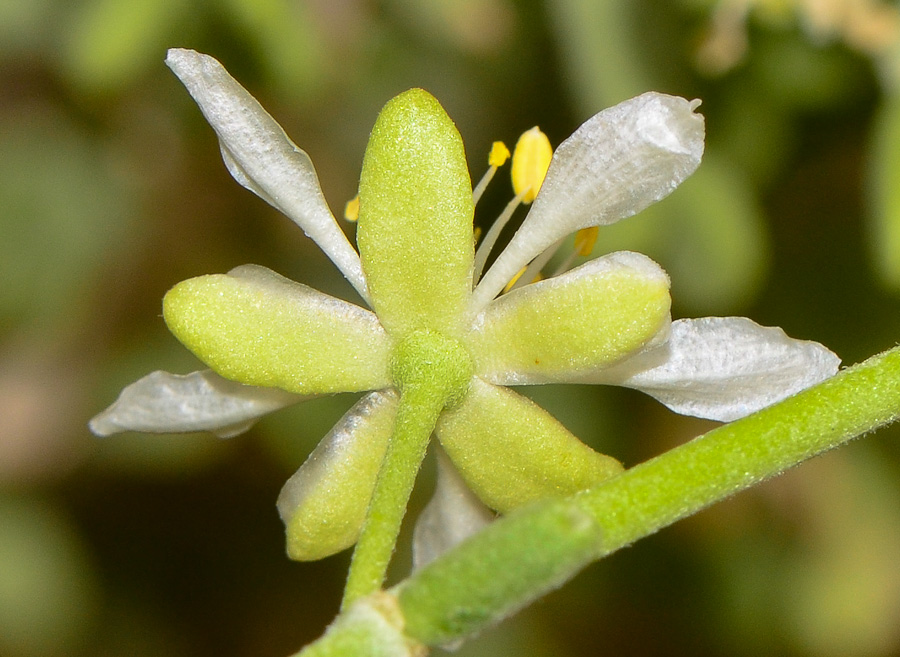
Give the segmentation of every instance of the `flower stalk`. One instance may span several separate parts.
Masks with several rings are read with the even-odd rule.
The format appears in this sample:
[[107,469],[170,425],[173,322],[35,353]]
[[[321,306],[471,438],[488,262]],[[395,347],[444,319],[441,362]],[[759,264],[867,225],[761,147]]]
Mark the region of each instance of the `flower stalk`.
[[412,489],[437,419],[443,407],[443,400],[437,399],[425,389],[401,394],[395,427],[376,482],[366,519],[353,555],[341,607],[345,609],[355,601],[380,589],[383,584]]
[[472,373],[472,364],[465,349],[457,342],[431,330],[416,330],[398,345],[392,361],[392,375],[400,391],[400,401],[393,432],[377,478],[365,521],[352,560],[342,604],[343,610],[360,598],[378,591],[382,586],[414,483],[432,433],[442,411],[459,403],[466,393]]

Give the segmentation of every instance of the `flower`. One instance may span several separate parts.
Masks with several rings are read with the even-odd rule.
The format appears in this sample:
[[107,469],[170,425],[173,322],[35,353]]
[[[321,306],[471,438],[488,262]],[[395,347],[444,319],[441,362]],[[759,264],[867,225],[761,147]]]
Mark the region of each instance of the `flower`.
[[358,539],[391,439],[418,416],[403,412],[404,398],[433,409],[418,430],[436,434],[449,459],[440,466],[446,480],[419,529],[421,550],[433,553],[476,526],[461,520],[460,507],[481,513],[466,487],[489,507],[501,513],[536,499],[580,491],[622,471],[620,463],[585,446],[544,410],[506,386],[559,382],[615,384],[646,391],[676,412],[725,421],[751,413],[834,374],[839,359],[818,343],[791,340],[778,328],[764,328],[743,317],[670,321],[669,278],[655,262],[637,253],[619,252],[599,257],[565,273],[498,295],[521,270],[571,233],[627,218],[667,195],[698,167],[703,150],[704,124],[695,102],[650,92],[594,115],[556,150],[521,228],[479,281],[474,273],[473,193],[459,133],[435,99],[422,90],[412,89],[389,102],[378,118],[366,152],[360,184],[357,250],[349,243],[324,201],[311,160],[214,58],[187,50],[170,50],[167,63],[185,85],[218,135],[225,164],[237,181],[289,216],[326,252],[371,310],[324,294],[256,265],[241,266],[224,275],[201,276],[178,284],[164,298],[164,317],[172,333],[212,369],[181,376],[156,372],[127,387],[116,402],[90,422],[99,436],[125,430],[160,432],[207,430],[229,437],[246,429],[261,415],[316,394],[366,392],[317,447],[283,489],[277,506],[287,526],[289,555],[313,560],[349,547]]

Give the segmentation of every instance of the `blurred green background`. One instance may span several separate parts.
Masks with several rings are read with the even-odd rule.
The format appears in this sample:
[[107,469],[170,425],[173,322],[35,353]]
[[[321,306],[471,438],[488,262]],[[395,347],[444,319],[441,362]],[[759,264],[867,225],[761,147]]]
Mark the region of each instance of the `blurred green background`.
[[[225,442],[206,435],[93,438],[85,424],[127,384],[156,368],[188,373],[199,365],[167,332],[159,313],[164,291],[182,279],[253,262],[350,300],[354,292],[293,224],[233,182],[220,161],[214,135],[162,59],[169,46],[191,47],[216,56],[253,92],[315,161],[326,197],[337,213],[353,197],[367,134],[383,102],[411,85],[434,92],[457,123],[469,150],[473,179],[482,176],[491,140],[513,143],[521,132],[538,123],[556,145],[592,113],[649,88],[703,99],[709,145],[702,169],[667,201],[601,233],[596,253],[628,247],[654,256],[672,275],[676,317],[737,313],[829,345],[849,365],[900,340],[900,15],[894,3],[859,0],[221,0],[0,0],[0,582],[0,657],[123,655],[284,657],[318,635],[337,610],[348,554],[310,565],[288,562],[274,502],[283,482],[353,401],[352,396],[319,399],[266,418],[246,435]],[[571,584],[463,648],[458,655],[900,655],[900,428],[893,427],[709,510],[588,569]],[[525,390],[587,442],[632,466],[713,426],[675,415],[635,392],[595,387],[547,387]],[[479,206],[476,220],[487,225],[512,195],[505,181],[494,183]],[[433,463],[428,462],[413,501],[413,514],[427,499]],[[404,546],[396,564],[401,575],[410,559]]]

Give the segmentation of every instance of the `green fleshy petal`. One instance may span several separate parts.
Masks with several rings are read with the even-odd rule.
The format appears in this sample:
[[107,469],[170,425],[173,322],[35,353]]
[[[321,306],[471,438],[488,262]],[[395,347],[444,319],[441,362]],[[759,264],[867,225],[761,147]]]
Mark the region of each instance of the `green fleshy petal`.
[[642,255],[629,252],[618,252],[592,261],[563,275],[520,288],[496,300],[478,317],[470,338],[471,352],[476,362],[476,374],[496,384],[524,384],[573,381],[617,361],[650,343],[668,325],[670,304],[668,276],[656,263]]
[[245,384],[278,388],[302,394],[316,394],[380,389],[390,385],[388,370],[390,340],[373,313],[287,279],[263,267],[247,265],[223,275],[202,276],[178,284],[168,292],[164,300],[164,317],[172,333],[204,362],[222,376]]
[[414,329],[427,328],[459,337],[462,329],[460,322],[471,292],[474,251],[472,190],[461,139],[453,123],[436,100],[422,89],[413,89],[391,100],[382,111],[373,130],[365,155],[360,182],[360,205],[357,239],[373,307],[387,330],[399,337]]
[[463,478],[484,503],[498,511],[505,512],[527,503],[548,497],[568,495],[595,485],[621,472],[623,468],[614,458],[597,453],[581,442],[548,413],[532,402],[508,389],[491,385],[474,377],[468,395],[459,406],[441,415],[436,429],[439,440]]
[[285,484],[278,499],[278,509],[287,529],[287,552],[292,559],[305,561],[324,558],[349,547],[356,542],[363,524],[381,464],[392,432],[399,398],[391,389],[371,393],[360,400],[318,445],[303,465]]

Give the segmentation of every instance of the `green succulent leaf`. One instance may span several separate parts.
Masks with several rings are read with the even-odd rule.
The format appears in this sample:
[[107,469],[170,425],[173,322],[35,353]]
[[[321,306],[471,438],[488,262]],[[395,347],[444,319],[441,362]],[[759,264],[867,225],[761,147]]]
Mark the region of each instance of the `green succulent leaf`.
[[870,166],[869,195],[873,210],[870,222],[870,243],[878,272],[884,284],[894,291],[900,290],[900,186],[898,182],[900,178],[900,97],[895,95],[886,100],[880,111],[874,128],[872,161]]

